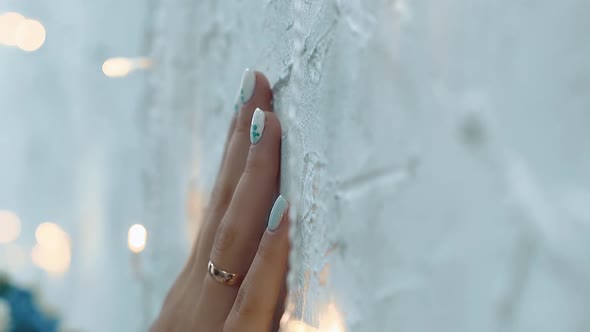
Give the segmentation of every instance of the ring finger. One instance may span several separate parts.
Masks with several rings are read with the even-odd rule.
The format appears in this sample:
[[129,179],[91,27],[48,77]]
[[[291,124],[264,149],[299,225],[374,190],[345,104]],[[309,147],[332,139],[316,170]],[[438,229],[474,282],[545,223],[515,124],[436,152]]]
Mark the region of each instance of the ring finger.
[[[258,248],[262,234],[266,228],[269,214],[273,203],[276,198],[278,187],[280,156],[281,129],[278,119],[274,113],[257,110],[253,116],[250,137],[251,145],[246,166],[237,186],[232,200],[218,229],[211,253],[211,260],[217,268],[243,276],[247,273]],[[210,317],[212,322],[218,324],[224,321],[232,307],[238,291],[238,287],[232,287],[222,284],[211,278],[205,278],[200,299],[202,304],[201,308],[206,308],[205,317]]]

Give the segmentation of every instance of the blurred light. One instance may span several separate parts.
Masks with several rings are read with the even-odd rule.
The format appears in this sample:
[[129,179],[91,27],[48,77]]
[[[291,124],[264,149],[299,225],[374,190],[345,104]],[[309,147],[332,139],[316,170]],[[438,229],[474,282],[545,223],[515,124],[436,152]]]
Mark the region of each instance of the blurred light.
[[127,76],[131,72],[137,70],[143,70],[148,69],[152,67],[152,61],[148,58],[131,58],[117,57],[108,59],[103,63],[102,70],[104,74],[108,77],[114,78],[119,77],[123,77]]
[[9,12],[0,15],[0,44],[8,46],[16,46],[24,51],[30,52],[38,50],[45,43],[46,33],[45,29],[39,21],[25,18],[24,16],[18,13]]
[[45,222],[38,226],[35,233],[35,237],[37,241],[40,245],[47,246],[53,246],[60,243],[58,241],[69,241],[69,238],[66,232],[62,230],[60,226],[54,223],[50,222]]
[[30,52],[38,50],[45,42],[46,33],[45,29],[41,23],[35,20],[30,19],[26,19],[20,23],[16,31],[16,46],[25,51]]
[[130,250],[134,253],[138,253],[142,252],[145,248],[147,241],[147,231],[144,226],[139,224],[134,224],[136,225],[131,226],[128,232],[128,246]]
[[19,237],[21,230],[20,220],[16,214],[10,211],[0,210],[0,243],[9,243],[15,241]]
[[147,58],[137,58],[135,62],[136,66],[135,67],[139,69],[148,69],[152,67],[153,65],[153,63],[151,59]]
[[71,262],[71,253],[69,244],[65,244],[60,246],[50,247],[46,247],[37,243],[32,250],[31,257],[34,264],[43,269],[50,274],[56,276],[62,276],[68,269]]
[[124,77],[128,75],[131,70],[132,66],[131,61],[126,58],[112,58],[107,60],[103,64],[102,69],[104,74],[109,77]]
[[341,313],[338,309],[335,303],[330,303],[322,314],[320,318],[320,332],[345,332],[346,330],[344,324],[344,320]]
[[297,320],[291,320],[281,326],[281,331],[290,332],[319,332],[320,330],[305,323],[301,321]]
[[46,222],[39,225],[36,230],[35,234],[38,244],[32,249],[31,256],[33,263],[46,271],[51,275],[60,276],[68,270],[71,262],[71,249],[70,238],[67,233],[63,230],[56,223]]
[[344,322],[341,314],[334,303],[329,303],[320,315],[319,328],[310,325],[300,320],[292,318],[290,313],[286,311],[281,320],[281,331],[290,332],[345,332]]
[[0,44],[8,46],[16,46],[16,33],[19,26],[25,19],[23,15],[16,13],[12,12],[8,12],[0,15]]

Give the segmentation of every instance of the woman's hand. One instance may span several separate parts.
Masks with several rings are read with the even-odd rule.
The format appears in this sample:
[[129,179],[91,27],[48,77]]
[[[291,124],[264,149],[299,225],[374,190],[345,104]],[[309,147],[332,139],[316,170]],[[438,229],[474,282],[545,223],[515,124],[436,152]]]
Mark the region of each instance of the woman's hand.
[[278,197],[281,141],[281,129],[278,117],[272,112],[272,92],[266,78],[261,74],[247,69],[244,73],[236,104],[236,113],[231,124],[221,167],[201,231],[187,263],[168,295],[158,318],[151,328],[151,332],[192,331],[214,332],[247,331],[259,332],[275,330],[282,310],[289,247],[288,240],[287,203],[282,197]]

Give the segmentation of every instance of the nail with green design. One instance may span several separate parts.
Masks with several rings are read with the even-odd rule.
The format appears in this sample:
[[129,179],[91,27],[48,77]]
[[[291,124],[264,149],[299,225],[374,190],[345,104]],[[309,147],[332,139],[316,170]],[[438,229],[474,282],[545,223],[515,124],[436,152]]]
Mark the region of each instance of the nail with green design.
[[246,68],[243,73],[240,86],[235,101],[234,108],[236,112],[246,103],[251,99],[254,93],[256,82],[256,76],[255,71],[248,68]]
[[252,144],[257,144],[262,137],[265,125],[265,113],[261,109],[257,108],[254,113],[252,118],[250,134],[250,139]]

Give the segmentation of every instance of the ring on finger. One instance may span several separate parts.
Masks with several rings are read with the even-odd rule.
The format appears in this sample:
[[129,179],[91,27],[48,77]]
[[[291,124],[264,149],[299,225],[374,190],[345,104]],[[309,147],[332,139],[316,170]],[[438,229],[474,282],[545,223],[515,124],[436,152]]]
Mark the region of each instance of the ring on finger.
[[216,281],[221,284],[228,286],[234,286],[239,285],[243,279],[241,275],[229,272],[219,269],[209,260],[208,267],[208,271],[210,276]]

